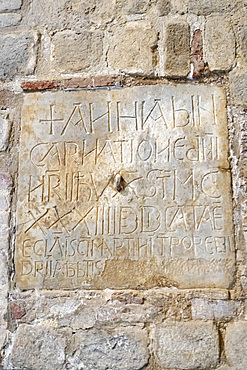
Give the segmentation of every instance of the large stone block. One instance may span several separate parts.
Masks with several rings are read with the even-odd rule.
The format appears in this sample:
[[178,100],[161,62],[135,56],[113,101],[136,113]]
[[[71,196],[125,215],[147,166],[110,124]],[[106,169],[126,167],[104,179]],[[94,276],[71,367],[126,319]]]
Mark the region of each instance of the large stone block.
[[11,365],[9,364],[7,368],[16,369],[55,370],[63,370],[66,356],[65,352],[66,348],[70,341],[72,336],[72,330],[67,328],[57,329],[53,327],[45,326],[34,326],[23,324],[21,324],[18,329],[15,337],[11,357]]
[[164,70],[166,75],[173,76],[187,76],[190,71],[190,28],[188,24],[184,22],[172,22],[167,25],[165,33],[165,55]]
[[24,75],[31,74],[33,71],[36,63],[35,48],[36,39],[35,35],[31,33],[16,34],[12,33],[14,34],[0,35],[0,42],[1,46],[0,55],[0,79],[3,80],[8,79],[12,79],[16,75]]
[[147,334],[145,329],[141,329],[137,327],[116,328],[118,329],[100,330],[78,331],[74,336],[70,346],[70,350],[73,355],[68,358],[68,369],[79,369],[82,365],[84,369],[104,370],[108,369],[121,370],[135,370],[142,369],[147,364],[149,356],[147,345]]
[[228,156],[228,137],[224,91],[218,87],[183,84],[169,84],[115,89],[26,93],[22,114],[18,198],[15,279],[20,289],[46,288],[84,288],[89,289],[153,287],[158,286],[174,286],[183,288],[208,287],[228,288],[232,281],[235,263],[232,217],[232,200]]
[[109,41],[109,50],[107,59],[108,59],[109,66],[117,70],[128,72],[136,72],[149,74],[154,72],[157,62],[157,35],[150,25],[135,22],[130,25],[123,28],[116,28],[113,35]]
[[70,28],[74,30],[76,28],[80,31],[82,26],[86,26],[92,23],[99,25],[110,21],[113,17],[117,15],[115,1],[93,0],[88,1],[86,0],[55,0],[51,1],[43,0],[33,0],[30,5],[29,8],[24,16],[24,20],[25,24],[34,25],[36,26],[41,25],[49,28],[50,29],[57,29]]
[[243,13],[245,13],[245,9],[240,9],[238,12],[234,12],[232,18],[233,25],[235,33],[238,46],[237,50],[238,54],[245,63],[247,62],[247,16]]
[[16,10],[20,9],[22,4],[22,0],[0,0],[0,10],[1,12],[5,11],[9,11]]
[[239,105],[247,106],[247,77],[246,68],[243,66],[239,65],[236,67],[229,73],[230,89],[232,100],[233,103]]
[[237,322],[228,324],[226,332],[225,343],[225,348],[226,358],[228,363],[233,369],[242,370],[246,370],[247,366],[247,323],[242,321]]
[[219,16],[209,16],[206,21],[205,40],[205,59],[208,64],[211,71],[215,71],[222,70],[220,71],[229,70],[232,66],[235,59],[235,38],[232,27],[230,18]]
[[91,66],[94,66],[98,64],[103,53],[102,34],[100,33],[94,33],[87,31],[80,33],[73,32],[68,30],[56,33],[52,40],[54,48],[53,56],[54,64],[60,72],[67,72],[67,73],[83,71]]
[[217,331],[211,322],[193,322],[166,322],[160,326],[155,328],[153,332],[153,337],[154,341],[153,345],[154,349],[155,359],[159,366],[169,369],[203,369],[207,370],[211,368],[215,368],[218,364],[219,360],[219,340]]

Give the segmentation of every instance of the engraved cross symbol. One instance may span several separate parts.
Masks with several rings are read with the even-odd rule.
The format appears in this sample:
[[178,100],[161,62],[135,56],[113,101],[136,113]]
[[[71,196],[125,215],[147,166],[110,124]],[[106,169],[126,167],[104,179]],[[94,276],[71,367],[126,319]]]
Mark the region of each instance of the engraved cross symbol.
[[50,119],[40,119],[39,122],[50,122],[50,130],[49,134],[52,135],[53,133],[53,123],[56,122],[63,121],[63,119],[55,119],[54,116],[54,105],[50,105]]

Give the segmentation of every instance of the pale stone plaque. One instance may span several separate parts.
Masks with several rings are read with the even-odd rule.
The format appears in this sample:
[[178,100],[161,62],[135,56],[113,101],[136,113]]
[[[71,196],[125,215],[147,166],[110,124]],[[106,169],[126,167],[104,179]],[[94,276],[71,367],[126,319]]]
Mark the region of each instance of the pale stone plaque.
[[223,90],[214,86],[183,85],[142,86],[129,88],[35,93],[26,94],[22,115],[18,193],[17,232],[15,261],[17,286],[23,289],[39,288],[146,288],[156,286],[174,286],[183,288],[208,287],[228,288],[231,283],[234,267],[234,247],[232,217],[231,182],[228,158],[226,103]]

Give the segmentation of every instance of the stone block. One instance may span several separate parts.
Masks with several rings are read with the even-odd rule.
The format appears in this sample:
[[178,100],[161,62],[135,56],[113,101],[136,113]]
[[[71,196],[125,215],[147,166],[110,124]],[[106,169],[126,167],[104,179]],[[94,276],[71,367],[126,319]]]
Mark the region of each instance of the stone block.
[[34,69],[36,61],[35,50],[35,44],[36,42],[34,34],[30,33],[25,33],[21,34],[17,33],[18,34],[13,34],[1,35],[0,38],[1,49],[0,54],[0,80],[12,79],[15,75],[24,75],[31,74]]
[[65,350],[72,337],[72,330],[67,328],[59,329],[48,326],[42,326],[21,324],[18,329],[14,340],[13,349],[11,355],[11,365],[14,367],[6,367],[13,369],[57,370],[64,369],[65,356]]
[[[120,89],[86,89],[79,91],[40,92],[25,94],[22,113],[17,219],[18,234],[16,239],[15,280],[20,289],[64,289],[82,288],[89,289],[129,289],[158,287],[203,288],[227,288],[231,284],[235,267],[235,255],[232,225],[232,199],[228,157],[228,136],[224,90],[215,86],[207,86],[191,84],[165,84],[128,87]],[[193,199],[197,199],[198,205],[192,205]],[[146,131],[152,136],[143,136]]]
[[20,9],[22,4],[22,0],[0,0],[0,12],[7,11],[11,11]]
[[238,312],[241,306],[241,301],[219,300],[208,300],[198,298],[200,299],[192,299],[192,319],[215,320],[229,320],[237,316]]
[[241,370],[246,370],[247,366],[247,323],[242,321],[238,321],[240,322],[229,323],[227,327],[225,339],[225,350],[227,363],[234,369]]
[[240,9],[238,12],[234,12],[233,15],[233,25],[235,33],[238,46],[237,52],[238,54],[245,63],[247,62],[247,17],[244,13],[244,9]]
[[4,14],[0,14],[0,27],[9,27],[18,25],[21,19],[21,15],[16,13],[2,13]]
[[103,53],[102,34],[97,32],[93,33],[88,31],[84,31],[80,33],[77,33],[69,30],[56,33],[53,38],[52,41],[54,49],[53,56],[54,63],[57,69],[61,72],[65,72],[69,73],[82,71],[99,63]]
[[230,91],[233,104],[247,106],[247,75],[246,70],[243,66],[239,65],[233,69],[229,74],[230,87]]
[[98,330],[94,329],[89,331],[78,331],[74,336],[70,347],[70,351],[73,356],[68,356],[68,369],[79,369],[81,365],[86,369],[103,370],[107,369],[122,370],[133,370],[142,369],[147,364],[149,356],[147,345],[147,334],[145,329],[141,329],[137,327],[127,327],[125,328],[121,328],[105,330]]
[[235,38],[232,27],[230,18],[228,18],[221,16],[209,16],[206,21],[205,40],[205,59],[208,64],[211,71],[219,71],[229,70],[232,66],[234,62],[235,58]]
[[150,1],[148,0],[118,0],[117,2],[117,6],[120,11],[120,9],[126,14],[141,14],[146,13],[150,5]]
[[187,0],[188,12],[190,13],[194,13],[198,15],[208,15],[215,12],[220,13],[225,12],[229,12],[234,9],[237,5],[241,3],[242,0]]
[[188,24],[184,22],[172,22],[167,25],[165,33],[165,53],[164,70],[166,75],[173,76],[187,76],[190,71],[190,28]]
[[171,1],[169,0],[157,0],[156,7],[157,5],[158,15],[160,16],[164,16],[168,15],[171,9]]
[[8,114],[4,112],[0,113],[0,151],[3,151],[7,149],[9,137],[10,135],[11,123]]
[[51,1],[43,0],[32,0],[28,10],[24,16],[24,23],[29,25],[36,26],[41,25],[53,30],[69,28],[75,30],[76,28],[80,32],[82,26],[86,26],[92,24],[100,25],[110,21],[117,15],[115,1],[93,0],[88,1],[86,0],[55,0]]
[[153,73],[157,64],[157,35],[150,25],[134,22],[134,23],[123,28],[117,28],[109,41],[110,45],[107,59],[110,67],[114,68],[115,70],[128,72],[149,74]]
[[169,321],[155,328],[153,332],[153,343],[155,358],[158,365],[167,369],[205,369],[216,368],[219,362],[219,342],[217,330],[211,322],[171,322]]

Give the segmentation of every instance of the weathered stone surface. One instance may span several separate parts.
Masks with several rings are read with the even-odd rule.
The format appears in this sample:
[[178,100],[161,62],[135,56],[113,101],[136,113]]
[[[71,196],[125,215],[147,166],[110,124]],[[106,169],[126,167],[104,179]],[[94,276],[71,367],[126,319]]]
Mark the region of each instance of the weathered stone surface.
[[225,104],[224,91],[215,87],[185,86],[181,85],[169,86],[164,85],[93,91],[35,93],[26,95],[22,117],[18,204],[16,256],[16,281],[19,287],[24,289],[36,287],[51,288],[130,288],[159,286],[227,288],[231,282],[234,269],[234,250],[232,226],[231,200]]
[[192,302],[192,318],[196,320],[196,319],[211,320],[229,320],[237,317],[238,313],[241,308],[241,302],[239,301],[214,300],[198,299],[193,299]]
[[234,13],[233,14],[233,25],[235,33],[238,46],[238,47],[237,51],[241,58],[244,62],[247,62],[247,18],[245,14],[245,10],[241,8],[238,12]]
[[95,24],[99,25],[108,22],[119,15],[116,11],[116,6],[115,1],[93,0],[88,1],[84,0],[55,0],[51,1],[41,0],[32,0],[32,1],[27,12],[24,16],[25,24],[38,26],[39,25],[45,26],[53,30],[55,29],[60,30],[64,28],[68,28],[73,29],[77,28],[80,33],[82,26],[88,26],[91,24]]
[[153,333],[154,341],[153,348],[154,346],[155,361],[161,366],[168,369],[196,369],[194,368],[205,369],[216,368],[219,361],[219,342],[217,330],[212,323],[196,322],[167,322],[155,328]]
[[5,14],[0,14],[0,27],[9,27],[18,25],[21,19],[21,15],[20,14],[12,13],[3,13]]
[[53,327],[21,324],[18,329],[15,338],[13,348],[11,355],[11,362],[12,366],[11,369],[24,369],[47,370],[52,370],[50,369],[59,370],[64,369],[65,357],[65,351],[66,347],[70,342],[72,335],[72,331],[68,328],[58,329]]
[[5,11],[9,11],[16,10],[20,9],[22,4],[22,0],[0,0],[0,10],[1,12]]
[[147,334],[145,329],[141,329],[137,327],[132,328],[127,327],[113,330],[101,330],[79,331],[73,336],[73,340],[70,346],[70,350],[73,355],[74,356],[68,357],[68,369],[83,368],[98,370],[114,369],[119,370],[136,370],[141,369],[147,364],[149,356],[147,346]]
[[5,112],[0,112],[0,151],[3,151],[7,149],[10,132],[11,126],[11,122],[9,116],[9,114]]
[[225,350],[227,362],[235,369],[241,370],[245,370],[247,366],[247,323],[243,321],[233,323],[229,323],[227,327],[225,341]]
[[238,65],[237,67],[232,70],[229,74],[230,88],[231,95],[233,104],[243,105],[246,106],[247,104],[247,74],[245,69],[244,66]]
[[173,76],[187,76],[190,71],[190,29],[188,24],[184,22],[172,22],[167,25],[165,33],[165,43],[164,47],[165,51],[165,57],[164,68],[165,74]]
[[198,15],[208,15],[211,13],[218,12],[216,13],[228,12],[232,10],[241,4],[242,0],[189,0],[187,1],[188,7],[188,12],[190,13],[194,13]]
[[35,55],[34,47],[35,43],[35,36],[31,33],[18,34],[14,34],[2,35],[0,37],[1,48],[0,55],[0,79],[3,80],[8,79],[12,79],[16,75],[25,75],[33,72],[35,65],[36,60]]
[[99,62],[103,52],[102,35],[101,33],[94,33],[87,31],[81,33],[77,33],[69,30],[56,33],[53,38],[52,41],[54,48],[53,57],[54,61],[54,65],[62,72],[66,72],[68,73],[82,71],[89,67],[93,65],[97,65]]
[[205,57],[211,71],[220,70],[229,70],[232,66],[234,62],[235,58],[235,38],[232,27],[230,18],[219,16],[211,16],[207,18],[205,34]]
[[118,71],[134,72],[145,73],[149,74],[153,73],[157,63],[157,35],[150,25],[144,23],[134,22],[123,28],[115,28],[114,32],[109,41],[109,50],[107,58],[110,67],[111,67]]
[[150,6],[150,1],[148,0],[118,0],[117,3],[117,7],[123,10],[124,13],[129,14],[141,14],[146,12]]
[[169,0],[157,0],[156,3],[156,4],[158,11],[159,16],[163,16],[168,15],[171,9],[171,1]]

